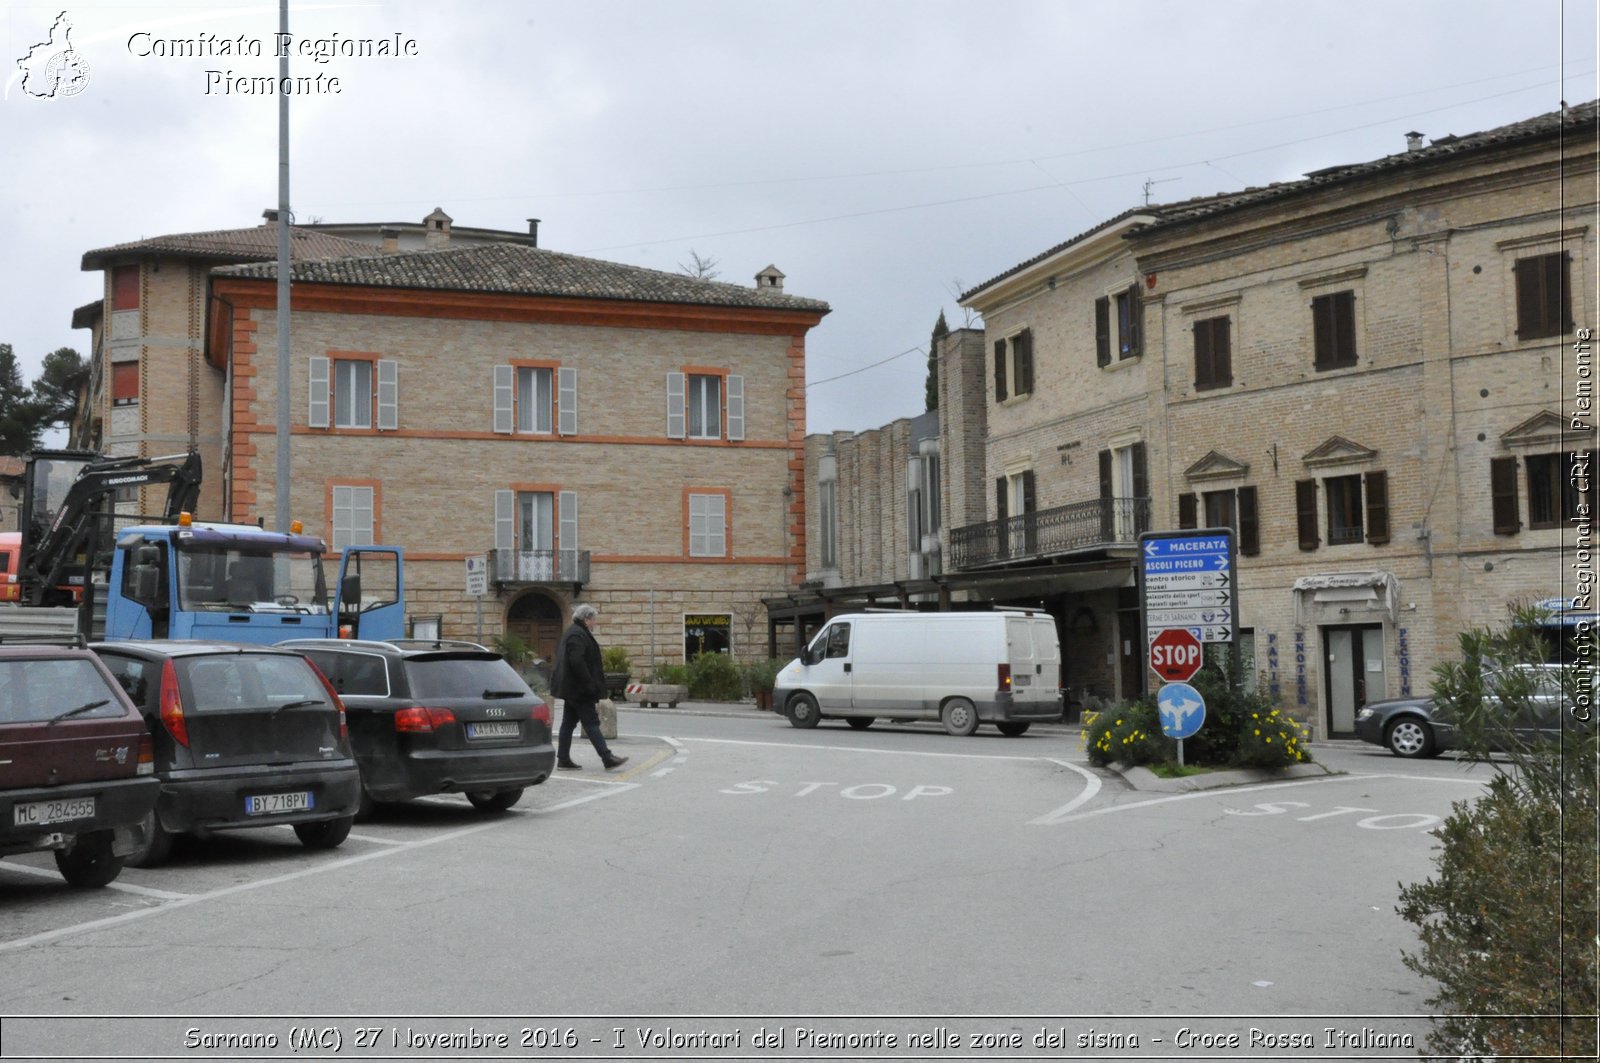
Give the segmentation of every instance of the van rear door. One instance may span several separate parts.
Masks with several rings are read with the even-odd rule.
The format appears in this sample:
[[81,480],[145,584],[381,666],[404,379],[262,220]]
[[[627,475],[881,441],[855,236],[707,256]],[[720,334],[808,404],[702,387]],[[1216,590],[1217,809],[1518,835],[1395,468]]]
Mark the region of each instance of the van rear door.
[[1005,621],[1006,643],[1006,660],[1011,669],[1013,699],[1019,701],[1033,701],[1033,691],[1039,680],[1031,621],[1027,618],[1018,616],[1008,616]]
[[1034,644],[1036,669],[1034,688],[1035,700],[1053,702],[1058,700],[1060,695],[1061,667],[1059,641],[1054,619],[1047,616],[1036,616],[1030,621]]

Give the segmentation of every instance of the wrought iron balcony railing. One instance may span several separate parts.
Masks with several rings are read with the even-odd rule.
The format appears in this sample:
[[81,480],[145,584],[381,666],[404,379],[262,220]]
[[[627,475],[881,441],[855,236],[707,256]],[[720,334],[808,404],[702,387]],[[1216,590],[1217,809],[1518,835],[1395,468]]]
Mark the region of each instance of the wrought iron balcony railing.
[[1151,505],[1148,498],[1097,499],[950,530],[950,567],[961,570],[1005,562],[1046,557],[1112,545],[1134,545],[1141,533],[1149,530]]
[[590,552],[586,550],[508,550],[494,549],[489,552],[489,574],[492,581],[499,583],[588,583],[590,574]]

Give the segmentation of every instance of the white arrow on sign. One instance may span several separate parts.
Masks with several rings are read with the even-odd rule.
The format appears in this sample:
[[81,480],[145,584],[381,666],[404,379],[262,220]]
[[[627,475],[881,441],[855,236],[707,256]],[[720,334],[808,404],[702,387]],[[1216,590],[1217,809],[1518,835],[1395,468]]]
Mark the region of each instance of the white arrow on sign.
[[1229,624],[1231,620],[1231,611],[1227,609],[1199,608],[1197,609],[1177,609],[1149,610],[1146,614],[1146,628],[1184,627]]

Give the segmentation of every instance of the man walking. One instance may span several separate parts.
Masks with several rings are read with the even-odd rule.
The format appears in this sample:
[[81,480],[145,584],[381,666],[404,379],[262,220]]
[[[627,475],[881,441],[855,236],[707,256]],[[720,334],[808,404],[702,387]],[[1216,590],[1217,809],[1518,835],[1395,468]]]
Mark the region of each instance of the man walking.
[[563,699],[564,706],[558,741],[557,768],[565,770],[578,770],[582,767],[571,759],[570,752],[574,732],[580,723],[606,769],[613,769],[623,764],[628,758],[611,753],[602,733],[596,702],[607,692],[599,645],[593,633],[598,611],[590,604],[580,604],[572,610],[573,623],[562,636],[552,681],[552,692]]

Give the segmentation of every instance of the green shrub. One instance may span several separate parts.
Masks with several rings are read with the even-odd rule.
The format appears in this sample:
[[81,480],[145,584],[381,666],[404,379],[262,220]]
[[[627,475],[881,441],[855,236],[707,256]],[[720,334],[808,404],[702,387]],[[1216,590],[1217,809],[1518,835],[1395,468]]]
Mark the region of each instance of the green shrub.
[[630,657],[626,649],[620,646],[608,646],[601,650],[602,670],[607,673],[625,673],[630,671]]
[[754,695],[760,692],[769,692],[773,690],[777,675],[787,662],[772,658],[766,658],[745,663],[742,667],[745,683],[746,693]]
[[1309,761],[1312,757],[1303,745],[1307,729],[1285,713],[1274,709],[1252,711],[1241,720],[1238,744],[1231,762],[1233,766],[1275,769]]
[[670,664],[662,662],[657,664],[651,679],[652,683],[688,686],[689,682],[689,671],[687,665],[679,664]]
[[1191,682],[1206,701],[1206,719],[1199,732],[1184,741],[1185,762],[1220,767],[1281,768],[1313,759],[1304,745],[1306,730],[1287,714],[1273,706],[1264,682],[1258,682],[1253,690],[1244,686],[1242,671],[1232,676],[1208,662]]
[[514,633],[507,632],[494,637],[490,647],[520,673],[534,658],[534,649],[526,640]]
[[689,694],[691,698],[710,700],[737,700],[743,696],[744,679],[738,664],[726,653],[703,653],[691,660],[687,668]]
[[1134,766],[1161,762],[1174,755],[1175,743],[1163,735],[1153,695],[1140,702],[1129,702],[1100,711],[1084,730],[1088,758],[1095,766],[1107,766],[1115,761]]

